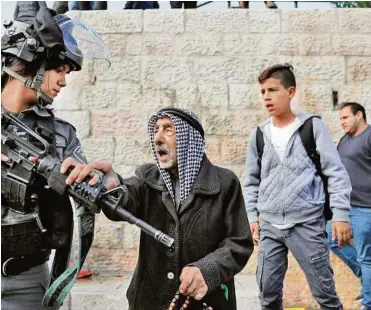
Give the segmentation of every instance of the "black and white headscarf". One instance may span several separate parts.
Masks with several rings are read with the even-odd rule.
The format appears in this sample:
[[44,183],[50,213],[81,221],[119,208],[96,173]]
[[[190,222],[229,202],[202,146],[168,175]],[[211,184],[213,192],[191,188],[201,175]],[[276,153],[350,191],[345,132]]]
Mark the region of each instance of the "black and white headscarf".
[[[167,169],[161,169],[156,153],[156,146],[154,140],[154,130],[157,120],[163,117],[169,117],[173,122],[175,126],[176,134],[177,160],[180,186],[180,202],[182,203],[188,196],[192,188],[199,171],[204,154],[205,146],[205,142],[199,131],[198,131],[181,118],[170,113],[158,113],[151,117],[148,124],[148,131],[150,138],[153,155],[166,186],[171,195],[175,204],[175,195],[172,184],[170,173]],[[197,116],[190,111],[189,111],[183,109],[181,110],[200,122]]]

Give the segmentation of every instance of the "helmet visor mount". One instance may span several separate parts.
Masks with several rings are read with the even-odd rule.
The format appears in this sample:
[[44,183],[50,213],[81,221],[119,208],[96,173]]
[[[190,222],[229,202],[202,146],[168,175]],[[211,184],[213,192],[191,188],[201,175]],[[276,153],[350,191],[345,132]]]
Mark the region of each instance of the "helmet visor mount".
[[[76,70],[80,70],[82,63],[82,59],[91,61],[96,72],[102,72],[106,70],[110,67],[108,48],[100,36],[96,33],[94,29],[79,19],[70,19],[63,22],[59,23],[59,27],[62,33],[66,51],[66,57],[72,61],[73,65],[77,66]],[[81,58],[80,62],[76,61]]]

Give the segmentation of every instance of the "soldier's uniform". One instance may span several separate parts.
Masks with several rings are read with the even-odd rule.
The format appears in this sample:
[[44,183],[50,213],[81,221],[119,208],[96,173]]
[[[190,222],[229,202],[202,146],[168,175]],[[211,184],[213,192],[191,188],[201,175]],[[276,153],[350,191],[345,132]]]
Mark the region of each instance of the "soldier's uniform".
[[[61,195],[47,186],[47,181],[30,168],[38,169],[24,159],[19,162],[19,158],[26,158],[30,155],[23,149],[16,149],[18,159],[10,158],[9,162],[2,162],[2,177],[1,181],[2,205],[2,309],[29,310],[45,309],[42,304],[58,308],[68,293],[84,261],[92,243],[94,231],[94,213],[83,206],[76,213],[76,223],[79,227],[78,241],[78,259],[73,266],[69,267],[69,261],[72,239],[74,213],[67,194]],[[68,65],[71,71],[80,71],[84,57],[104,59],[108,56],[106,46],[98,34],[81,20],[74,20],[64,15],[56,15],[54,11],[42,7],[31,24],[18,20],[5,22],[1,45],[2,63],[2,92],[7,86],[8,78],[16,79],[26,87],[35,91],[37,100],[32,107],[16,115],[20,121],[43,139],[38,139],[36,135],[28,133],[26,128],[21,128],[14,124],[13,120],[2,125],[2,137],[12,136],[6,143],[2,141],[2,154],[9,155],[9,144],[15,136],[28,141],[34,146],[43,149],[43,140],[49,145],[47,154],[62,161],[70,156],[77,162],[86,162],[74,128],[68,123],[55,117],[50,109],[45,108],[54,101],[48,94],[42,91],[44,73],[49,70],[57,70],[60,66]],[[50,278],[47,263],[52,249],[56,249]],[[28,74],[26,68],[38,69],[36,74]],[[13,119],[5,114],[10,113],[2,110],[2,119]],[[21,63],[24,67],[23,75],[18,72]],[[11,98],[8,96],[7,101],[9,106]]]
[[[34,189],[34,204],[28,207],[27,213],[21,212],[13,201],[23,197],[15,197],[16,193],[11,193],[12,184],[2,178],[2,270],[2,309],[10,309],[19,310],[20,305],[24,309],[47,309],[41,306],[41,302],[49,282],[49,273],[47,263],[51,249],[57,249],[59,261],[54,261],[61,266],[55,266],[56,273],[65,270],[68,263],[68,257],[72,239],[73,215],[68,197],[62,197],[50,189],[45,188],[42,179]],[[86,162],[74,127],[65,121],[55,117],[50,110],[37,104],[28,109],[23,111],[17,116],[21,121],[43,137],[50,145],[50,155],[56,156],[61,161],[68,157],[72,157],[78,162]],[[26,133],[18,130],[14,127],[16,134],[24,139],[33,141]],[[2,174],[7,174],[7,169],[4,164],[2,168]]]

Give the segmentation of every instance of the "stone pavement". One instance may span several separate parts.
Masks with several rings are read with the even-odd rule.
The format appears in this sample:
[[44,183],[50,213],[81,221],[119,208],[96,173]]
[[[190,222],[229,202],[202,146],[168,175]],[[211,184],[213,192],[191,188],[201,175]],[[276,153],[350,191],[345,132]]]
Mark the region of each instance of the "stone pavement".
[[[121,278],[96,278],[94,279],[82,279],[77,281],[71,293],[67,298],[61,310],[124,310],[128,309],[128,306],[126,298],[126,291],[130,282],[129,278],[125,279]],[[238,310],[259,310],[258,295],[258,290],[256,285],[255,276],[249,275],[243,275],[235,277],[236,287],[236,293],[238,301]]]

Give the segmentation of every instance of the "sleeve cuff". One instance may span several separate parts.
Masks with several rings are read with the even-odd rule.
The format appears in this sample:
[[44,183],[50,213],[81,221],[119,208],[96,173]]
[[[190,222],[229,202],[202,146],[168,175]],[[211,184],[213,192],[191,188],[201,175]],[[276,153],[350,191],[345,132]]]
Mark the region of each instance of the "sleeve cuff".
[[252,212],[248,212],[247,216],[248,214],[248,217],[249,223],[258,222],[258,212],[254,211],[250,211]]
[[221,284],[221,280],[220,275],[217,264],[213,261],[209,259],[205,258],[202,259],[194,263],[187,265],[197,267],[199,268],[208,287],[208,292],[212,291],[216,288]]
[[333,214],[332,221],[335,222],[349,222],[349,210],[338,209],[336,208],[332,208]]

